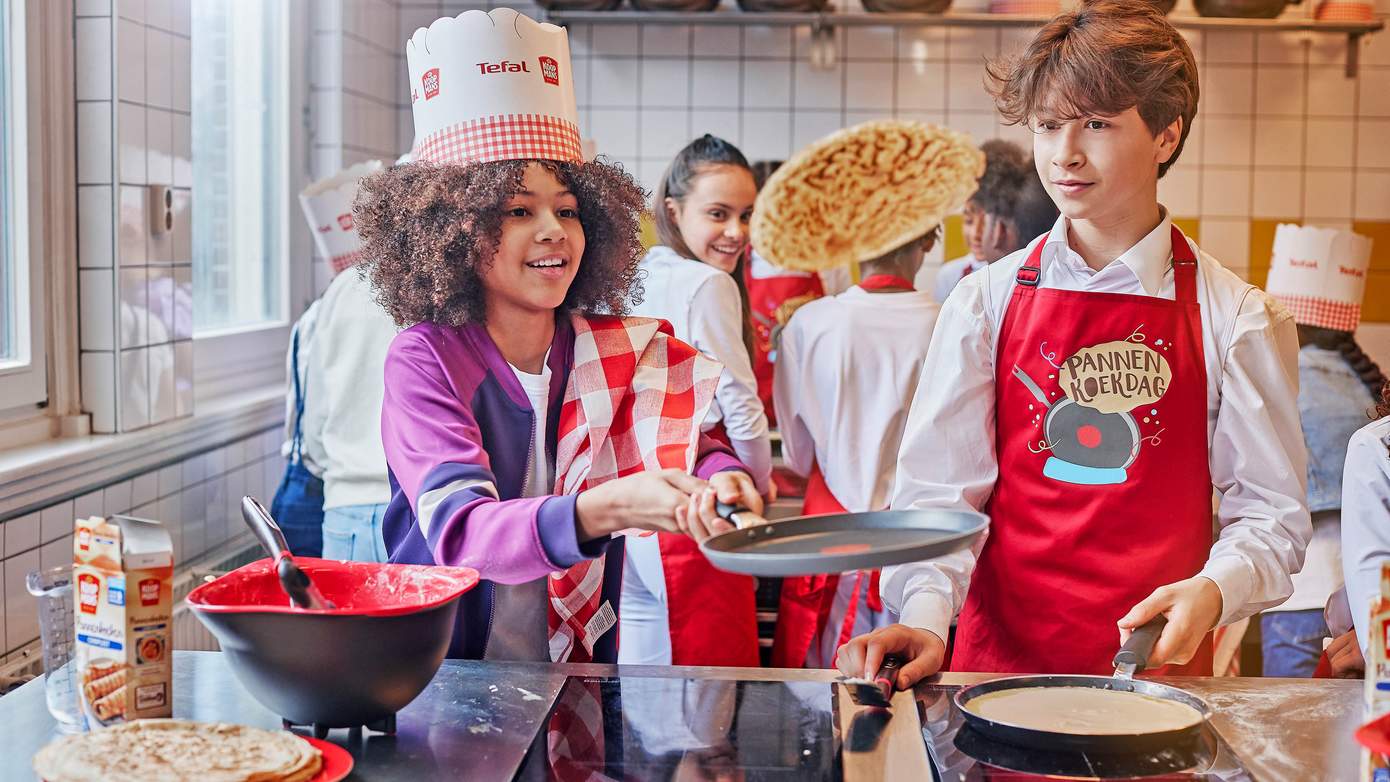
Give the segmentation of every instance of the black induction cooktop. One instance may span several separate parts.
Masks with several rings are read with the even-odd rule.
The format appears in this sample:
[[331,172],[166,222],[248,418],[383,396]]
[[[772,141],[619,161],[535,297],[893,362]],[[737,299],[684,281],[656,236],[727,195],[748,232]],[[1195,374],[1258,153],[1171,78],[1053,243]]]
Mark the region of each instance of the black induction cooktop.
[[[846,749],[835,715],[835,688],[826,682],[778,682],[636,677],[572,677],[567,681],[517,780],[582,779],[589,773],[616,780],[842,780],[840,756]],[[1239,782],[1252,779],[1220,736],[1208,727],[1192,744],[1144,754],[1107,754],[1041,751],[1014,747],[985,737],[967,726],[951,699],[958,687],[940,685],[918,688],[918,706],[923,725],[923,738],[936,782],[1031,779],[1043,776],[1077,779],[1146,779]]]

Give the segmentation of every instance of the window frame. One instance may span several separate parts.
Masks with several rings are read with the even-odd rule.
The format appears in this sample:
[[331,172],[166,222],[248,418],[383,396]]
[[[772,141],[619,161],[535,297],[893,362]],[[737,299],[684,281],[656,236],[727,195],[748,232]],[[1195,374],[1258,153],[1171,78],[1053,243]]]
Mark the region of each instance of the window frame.
[[0,151],[7,156],[4,181],[0,186],[8,189],[12,197],[5,200],[15,215],[13,232],[2,237],[15,260],[16,324],[20,326],[17,359],[0,362],[0,398],[7,418],[18,417],[47,404],[49,394],[46,308],[39,304],[45,300],[45,271],[41,240],[43,211],[32,207],[42,201],[42,177],[31,174],[42,169],[38,146],[28,143],[42,132],[35,82],[42,71],[39,61],[42,47],[29,47],[28,38],[37,28],[26,0],[0,0],[0,12],[9,15],[4,30],[8,36],[5,75],[9,82],[4,92],[7,137],[18,138]]
[[294,206],[295,196],[308,180],[308,47],[294,47],[291,42],[304,39],[309,33],[308,3],[285,3],[283,34],[277,44],[283,46],[288,84],[284,94],[286,126],[280,130],[280,142],[286,146],[279,180],[288,198],[279,218],[285,240],[278,274],[281,286],[280,311],[277,317],[255,324],[197,331],[193,334],[195,411],[200,403],[284,381],[285,352],[295,314],[303,309],[297,303],[313,296],[311,275],[300,272],[299,265],[311,271],[308,264],[295,264],[295,259],[312,257],[311,239]]

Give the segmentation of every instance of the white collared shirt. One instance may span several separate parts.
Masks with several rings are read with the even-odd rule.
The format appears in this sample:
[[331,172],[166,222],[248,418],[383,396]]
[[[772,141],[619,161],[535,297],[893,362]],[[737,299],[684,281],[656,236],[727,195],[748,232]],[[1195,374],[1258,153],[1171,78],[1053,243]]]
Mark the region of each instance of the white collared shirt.
[[[1216,519],[1221,531],[1200,574],[1217,583],[1223,598],[1222,625],[1282,603],[1293,592],[1290,574],[1299,571],[1312,528],[1306,505],[1306,454],[1297,405],[1297,336],[1292,316],[1264,293],[1227,270],[1189,241],[1198,256],[1197,288],[1207,380],[1209,466],[1213,485],[1220,498]],[[1016,273],[1039,240],[963,279],[943,306],[904,434],[892,508],[984,509],[998,475],[995,430],[995,358],[997,335],[1012,294]],[[1042,251],[1040,287],[1103,293],[1136,294],[1174,299],[1170,223],[1166,211],[1160,225],[1098,273],[1068,247],[1066,217],[1059,217]],[[885,568],[881,591],[889,606],[903,615],[903,623],[930,630],[945,639],[952,617],[960,611],[984,536],[971,549],[932,561]]]
[[1369,660],[1369,628],[1371,603],[1380,593],[1381,564],[1390,560],[1390,447],[1390,416],[1372,422],[1355,433],[1348,447],[1342,488],[1341,535],[1344,574],[1349,607],[1364,657]]
[[940,307],[923,291],[871,293],[856,285],[836,296],[819,298],[800,307],[782,332],[772,391],[782,439],[782,454],[788,468],[802,476],[809,475],[812,465],[818,464],[827,485],[839,503],[851,512],[883,510],[891,500],[895,468],[909,401],[917,385]]
[[[944,302],[962,279],[985,265],[977,260],[972,252],[942,264],[936,273],[932,288],[934,297],[937,302]],[[923,289],[924,273],[919,272],[916,282],[919,289]]]

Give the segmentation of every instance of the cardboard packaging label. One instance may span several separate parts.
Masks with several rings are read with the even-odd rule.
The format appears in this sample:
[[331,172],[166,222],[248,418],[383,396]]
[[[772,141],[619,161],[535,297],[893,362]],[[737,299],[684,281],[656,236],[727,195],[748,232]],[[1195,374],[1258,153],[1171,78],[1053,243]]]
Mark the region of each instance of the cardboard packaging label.
[[80,681],[79,698],[85,715],[94,728],[142,718],[172,716],[172,544],[166,529],[157,522],[121,516],[77,520],[74,540],[75,660]]

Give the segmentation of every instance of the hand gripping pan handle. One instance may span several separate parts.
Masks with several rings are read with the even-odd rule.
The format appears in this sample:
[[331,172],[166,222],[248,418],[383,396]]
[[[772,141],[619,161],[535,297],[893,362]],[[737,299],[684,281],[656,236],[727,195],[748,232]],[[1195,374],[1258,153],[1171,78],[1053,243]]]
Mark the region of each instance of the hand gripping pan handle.
[[734,528],[742,529],[746,522],[743,518],[751,516],[758,521],[763,521],[763,519],[752,512],[750,509],[716,500],[716,513],[722,518],[728,521],[736,527]]
[[1160,614],[1133,631],[1128,639],[1115,656],[1113,661],[1116,669],[1116,675],[1132,677],[1136,672],[1143,671],[1147,666],[1149,657],[1167,622],[1166,616]]

